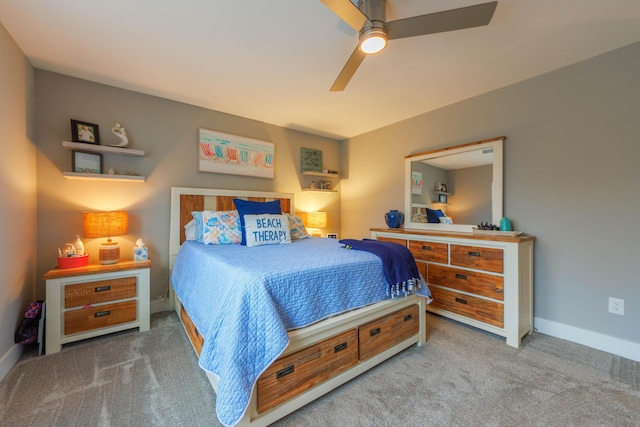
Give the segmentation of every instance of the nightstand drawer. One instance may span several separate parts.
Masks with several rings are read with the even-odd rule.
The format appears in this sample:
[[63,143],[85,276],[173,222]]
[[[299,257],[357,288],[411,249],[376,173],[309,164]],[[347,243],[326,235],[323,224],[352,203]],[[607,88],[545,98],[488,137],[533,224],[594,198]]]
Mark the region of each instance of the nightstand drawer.
[[261,413],[283,402],[316,385],[356,364],[358,360],[357,332],[353,329],[276,360],[260,377],[257,382],[257,411]]
[[86,305],[126,299],[136,297],[136,277],[121,278],[88,282],[64,286],[64,307],[69,308],[85,306]]
[[503,250],[491,248],[470,246],[455,245],[451,245],[451,265],[466,267],[498,273],[503,273]]
[[440,243],[424,241],[409,240],[409,248],[415,259],[420,260],[443,263],[448,263],[448,249],[446,243]]
[[502,301],[504,288],[503,277],[443,266],[435,264],[428,265],[427,283],[433,284],[487,297]]
[[360,360],[365,360],[393,346],[418,333],[419,329],[419,312],[418,305],[414,305],[388,315],[369,323],[359,327],[359,344]]
[[482,299],[432,286],[430,289],[433,296],[433,301],[428,307],[437,308],[451,312],[495,326],[503,328],[504,310],[503,304]]
[[92,307],[64,312],[64,335],[70,335],[91,330],[103,328],[124,323],[136,321],[136,316],[137,304],[136,300],[132,300],[113,304],[107,304],[95,307]]

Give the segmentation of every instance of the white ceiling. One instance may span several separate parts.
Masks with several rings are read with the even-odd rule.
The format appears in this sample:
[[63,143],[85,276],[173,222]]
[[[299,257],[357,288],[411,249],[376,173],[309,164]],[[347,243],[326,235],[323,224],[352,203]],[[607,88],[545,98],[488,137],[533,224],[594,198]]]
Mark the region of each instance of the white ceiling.
[[[382,53],[366,58],[343,93],[328,90],[357,44],[357,34],[318,0],[54,0],[0,0],[0,20],[35,67],[278,125],[339,139],[351,137],[640,41],[640,0],[500,0],[489,26],[391,41]],[[387,21],[481,3],[489,0],[388,0]]]

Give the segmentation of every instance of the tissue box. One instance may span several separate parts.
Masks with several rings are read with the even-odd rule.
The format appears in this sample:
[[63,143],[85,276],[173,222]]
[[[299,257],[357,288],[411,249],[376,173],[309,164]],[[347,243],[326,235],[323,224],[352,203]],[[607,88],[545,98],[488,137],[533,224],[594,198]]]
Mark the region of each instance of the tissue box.
[[148,249],[149,248],[145,246],[143,247],[134,247],[133,250],[133,257],[134,261],[145,261],[149,260]]

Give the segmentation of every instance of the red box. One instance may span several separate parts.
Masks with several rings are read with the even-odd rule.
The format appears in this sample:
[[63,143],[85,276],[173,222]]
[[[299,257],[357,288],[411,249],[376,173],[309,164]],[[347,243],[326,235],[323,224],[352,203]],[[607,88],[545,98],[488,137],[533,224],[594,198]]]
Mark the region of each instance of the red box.
[[82,256],[72,257],[58,257],[58,268],[63,269],[73,268],[77,267],[88,266],[88,257],[90,257],[86,254]]

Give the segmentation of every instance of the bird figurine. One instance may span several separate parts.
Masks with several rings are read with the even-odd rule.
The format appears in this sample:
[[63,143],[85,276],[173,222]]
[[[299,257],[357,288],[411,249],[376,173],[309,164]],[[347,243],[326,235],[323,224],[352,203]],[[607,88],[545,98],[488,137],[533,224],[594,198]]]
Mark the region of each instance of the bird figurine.
[[116,123],[114,127],[112,129],[112,133],[117,136],[120,140],[120,142],[116,144],[112,144],[112,146],[117,147],[126,147],[128,144],[128,138],[125,129],[118,123]]

